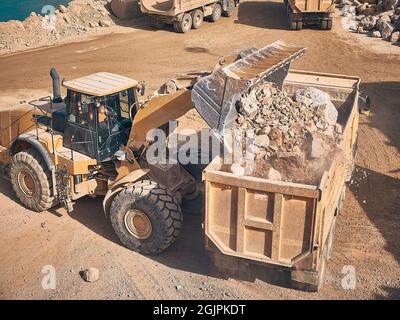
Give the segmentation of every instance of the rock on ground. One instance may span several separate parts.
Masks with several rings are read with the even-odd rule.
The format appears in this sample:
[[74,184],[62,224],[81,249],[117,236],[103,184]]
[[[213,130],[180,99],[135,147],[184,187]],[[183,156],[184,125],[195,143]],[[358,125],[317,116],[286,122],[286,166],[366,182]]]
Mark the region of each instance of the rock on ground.
[[98,280],[100,275],[99,270],[96,268],[88,268],[81,272],[82,279],[88,282],[94,282]]
[[372,37],[379,37],[394,42],[400,41],[396,33],[396,32],[400,31],[400,0],[343,0],[340,5],[342,6],[342,16],[349,17],[353,17],[353,20],[359,25],[355,26],[350,26],[350,28],[360,33],[368,34]]

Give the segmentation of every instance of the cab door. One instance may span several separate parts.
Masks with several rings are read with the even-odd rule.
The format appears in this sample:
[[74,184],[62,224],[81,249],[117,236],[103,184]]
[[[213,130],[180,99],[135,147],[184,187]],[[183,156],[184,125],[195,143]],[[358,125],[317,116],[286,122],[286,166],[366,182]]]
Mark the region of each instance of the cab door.
[[94,159],[98,160],[96,121],[96,107],[95,98],[90,96],[75,92],[69,90],[67,96],[67,110],[66,125],[63,146],[77,152],[84,154]]

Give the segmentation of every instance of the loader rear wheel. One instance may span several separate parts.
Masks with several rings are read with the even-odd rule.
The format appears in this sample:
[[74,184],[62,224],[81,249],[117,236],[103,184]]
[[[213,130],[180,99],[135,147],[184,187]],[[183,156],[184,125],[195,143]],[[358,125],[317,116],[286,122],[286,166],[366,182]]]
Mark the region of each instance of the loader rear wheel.
[[226,17],[230,17],[233,13],[235,6],[234,0],[227,0],[227,6],[226,10],[224,10],[222,11],[222,15]]
[[191,15],[192,17],[192,28],[194,29],[198,29],[202,25],[204,17],[203,11],[197,9],[193,11]]
[[220,4],[218,3],[217,2],[214,6],[212,13],[210,17],[210,19],[212,22],[216,22],[217,21],[221,18],[222,12],[222,8]]
[[145,254],[151,255],[155,255],[160,253],[167,249],[177,238],[182,227],[183,219],[181,209],[176,199],[170,194],[166,188],[150,180],[143,180],[123,190],[113,199],[110,209],[110,217],[113,228],[121,242],[129,249]]
[[189,13],[185,13],[180,21],[174,23],[174,30],[179,33],[185,33],[189,31],[192,27],[192,22],[193,24],[192,17]]
[[12,186],[18,198],[24,206],[31,210],[38,212],[44,211],[50,208],[55,204],[55,200],[52,194],[52,182],[51,171],[46,166],[42,157],[35,149],[32,148],[18,153],[13,157],[10,172]]

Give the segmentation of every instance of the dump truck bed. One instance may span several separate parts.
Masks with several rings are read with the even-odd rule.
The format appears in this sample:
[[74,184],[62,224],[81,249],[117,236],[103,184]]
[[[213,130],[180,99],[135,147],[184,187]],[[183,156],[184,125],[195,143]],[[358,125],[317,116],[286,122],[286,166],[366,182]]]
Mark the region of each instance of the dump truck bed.
[[140,2],[141,12],[154,15],[160,15],[172,17],[176,16],[181,13],[189,11],[193,9],[201,7],[215,2],[215,0],[194,0],[190,1],[178,0],[141,0]]
[[338,121],[343,127],[343,139],[340,144],[340,150],[318,184],[312,185],[277,181],[249,176],[236,176],[232,173],[223,171],[216,159],[203,172],[206,194],[205,219],[205,231],[209,248],[216,248],[225,255],[241,258],[255,262],[311,270],[317,272],[321,266],[322,250],[326,242],[345,187],[346,174],[350,167],[354,154],[358,125],[358,93],[359,79],[355,77],[299,71],[289,71],[282,88],[290,95],[300,88],[315,87],[328,93],[339,113]]
[[330,11],[330,12],[334,10],[334,3],[336,3],[332,0],[288,0],[291,5],[293,9],[297,9],[301,12],[325,12]]

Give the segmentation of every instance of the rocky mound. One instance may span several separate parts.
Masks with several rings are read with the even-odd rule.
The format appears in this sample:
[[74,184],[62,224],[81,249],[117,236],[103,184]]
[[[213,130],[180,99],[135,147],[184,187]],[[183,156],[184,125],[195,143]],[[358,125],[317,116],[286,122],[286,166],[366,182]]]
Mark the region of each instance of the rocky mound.
[[[75,38],[85,34],[115,25],[118,20],[117,15],[120,19],[129,18],[139,15],[138,0],[73,0],[66,6],[60,5],[54,12],[50,12],[44,16],[33,13],[24,21],[12,21],[0,23],[0,54],[9,53],[26,49],[35,48],[54,44],[66,39]],[[116,11],[115,15],[110,13],[112,6]],[[130,12],[124,12],[125,9]]]

